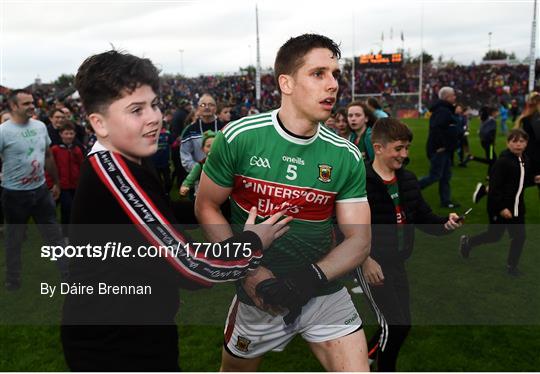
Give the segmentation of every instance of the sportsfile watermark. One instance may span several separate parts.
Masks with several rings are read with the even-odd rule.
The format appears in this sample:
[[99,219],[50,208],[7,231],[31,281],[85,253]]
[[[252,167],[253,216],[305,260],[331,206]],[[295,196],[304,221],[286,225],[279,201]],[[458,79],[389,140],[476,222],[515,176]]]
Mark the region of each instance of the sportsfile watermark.
[[136,247],[119,242],[108,242],[104,245],[93,245],[89,243],[85,245],[45,245],[41,247],[41,258],[47,258],[51,261],[57,261],[63,258],[92,258],[104,261],[108,259],[151,258],[160,258],[184,256],[188,258],[249,258],[253,255],[252,243],[220,243],[202,242],[180,243],[168,246],[142,245]]
[[[311,223],[302,221],[291,225],[290,229],[269,247],[261,250],[256,243],[237,241],[215,243],[209,238],[211,233],[241,233],[245,225],[236,225],[231,230],[228,225],[196,226],[176,226],[175,238],[182,240],[170,243],[165,235],[157,242],[158,227],[148,226],[152,237],[135,225],[75,225],[70,228],[70,241],[65,241],[58,228],[33,225],[19,227],[23,240],[20,252],[20,289],[16,291],[0,290],[0,323],[7,325],[54,325],[60,323],[66,302],[82,305],[77,322],[90,325],[125,324],[161,324],[162,320],[144,311],[175,303],[179,292],[181,297],[177,323],[186,326],[223,326],[235,294],[242,303],[250,305],[250,290],[243,286],[250,275],[262,267],[271,271],[270,277],[283,278],[296,274],[301,264],[308,261],[319,262],[332,251],[351,262],[360,260],[357,255],[361,249],[356,239],[354,247],[343,246],[350,236],[358,234],[370,238],[368,250],[370,260],[362,267],[364,280],[360,281],[355,271],[345,273],[341,278],[318,291],[317,295],[330,295],[345,287],[359,316],[355,318],[353,313],[342,316],[341,322],[334,320],[336,314],[330,311],[323,320],[312,322],[321,325],[360,323],[376,326],[377,318],[366,295],[370,291],[375,299],[386,286],[411,295],[405,302],[412,312],[415,325],[515,325],[540,326],[537,273],[538,252],[536,248],[540,238],[540,225],[532,224],[508,227],[504,225],[468,224],[454,231],[448,231],[441,225],[400,225],[361,225],[339,226],[317,222]],[[4,240],[0,242],[0,252],[7,257],[0,275],[6,278],[8,265],[17,267],[13,244],[4,231]],[[110,304],[130,311],[109,320],[110,313],[99,314],[101,305],[106,311]],[[509,274],[507,264],[509,260],[515,261],[522,275]],[[288,313],[272,307],[271,312],[281,316],[270,323],[280,324]],[[522,252],[513,251],[517,241],[524,240]],[[69,263],[69,276],[62,273],[62,262]],[[131,306],[133,302],[146,306],[135,311]],[[42,232],[57,235],[45,239]]]

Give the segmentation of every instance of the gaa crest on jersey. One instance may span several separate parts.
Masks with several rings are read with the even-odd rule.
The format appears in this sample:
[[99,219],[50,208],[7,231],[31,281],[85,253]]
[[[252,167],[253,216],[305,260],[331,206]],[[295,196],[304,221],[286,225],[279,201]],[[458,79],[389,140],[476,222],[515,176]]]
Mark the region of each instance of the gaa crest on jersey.
[[251,342],[252,341],[242,336],[238,336],[237,341],[235,347],[240,351],[244,352],[248,352],[248,349]]
[[332,166],[325,164],[319,164],[318,166],[319,170],[319,174],[318,179],[319,180],[324,183],[328,183],[331,181],[332,167]]
[[271,167],[270,163],[268,159],[263,157],[252,156],[250,159],[250,166],[256,166],[260,168],[266,168],[270,169]]

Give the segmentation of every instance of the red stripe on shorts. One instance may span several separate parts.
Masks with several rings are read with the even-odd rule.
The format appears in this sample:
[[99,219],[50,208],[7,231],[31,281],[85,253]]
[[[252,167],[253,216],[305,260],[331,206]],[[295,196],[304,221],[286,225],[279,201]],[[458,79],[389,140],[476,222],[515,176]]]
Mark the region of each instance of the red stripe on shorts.
[[227,326],[225,334],[225,343],[228,344],[232,336],[235,324],[237,312],[238,311],[239,301],[237,298],[230,314],[229,315]]

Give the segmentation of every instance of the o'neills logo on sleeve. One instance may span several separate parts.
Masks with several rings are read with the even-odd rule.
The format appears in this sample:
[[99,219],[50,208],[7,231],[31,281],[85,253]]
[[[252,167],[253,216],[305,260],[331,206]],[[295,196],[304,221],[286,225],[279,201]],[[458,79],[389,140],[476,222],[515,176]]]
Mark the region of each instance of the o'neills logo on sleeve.
[[298,219],[313,221],[323,221],[331,218],[333,211],[336,196],[336,192],[330,192],[308,187],[299,187],[242,176],[236,175],[232,195],[235,202],[245,211],[249,211],[253,206],[257,207],[258,215],[263,217],[271,215],[281,210],[286,209],[286,214]]

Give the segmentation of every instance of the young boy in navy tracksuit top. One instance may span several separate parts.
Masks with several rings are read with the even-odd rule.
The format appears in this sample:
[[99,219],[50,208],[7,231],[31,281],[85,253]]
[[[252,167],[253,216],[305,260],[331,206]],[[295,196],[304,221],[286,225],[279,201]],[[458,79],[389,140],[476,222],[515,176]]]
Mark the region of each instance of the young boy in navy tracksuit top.
[[370,206],[372,238],[370,255],[362,265],[362,270],[377,305],[388,324],[388,340],[384,349],[380,349],[378,342],[381,329],[376,333],[369,343],[369,355],[372,360],[376,358],[378,371],[389,372],[396,371],[399,352],[406,339],[412,324],[410,305],[410,292],[405,263],[413,251],[415,239],[415,229],[417,228],[431,235],[443,235],[461,226],[461,221],[456,213],[451,213],[445,217],[434,214],[431,208],[423,199],[416,175],[404,167],[413,135],[409,128],[398,120],[390,118],[380,118],[373,128],[372,139],[375,156],[373,162],[366,165],[366,189]]

